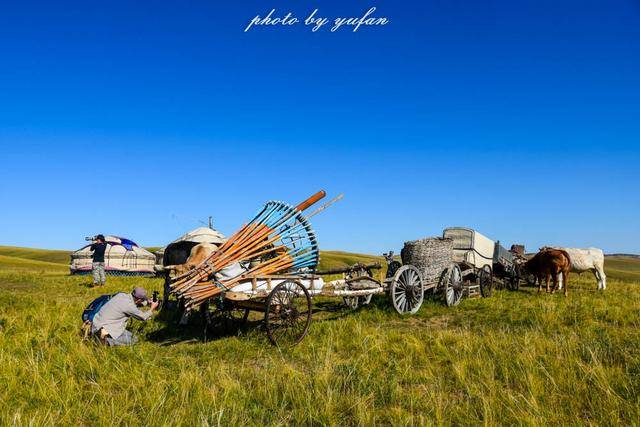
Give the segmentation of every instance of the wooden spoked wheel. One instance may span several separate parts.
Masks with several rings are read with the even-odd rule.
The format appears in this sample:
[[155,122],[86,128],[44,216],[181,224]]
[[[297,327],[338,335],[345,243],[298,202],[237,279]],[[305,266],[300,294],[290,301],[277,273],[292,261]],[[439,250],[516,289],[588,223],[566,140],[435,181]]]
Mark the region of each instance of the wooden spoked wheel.
[[390,286],[389,293],[392,303],[397,312],[401,314],[414,314],[419,310],[424,298],[424,290],[421,276],[417,268],[411,265],[406,265],[399,268],[394,276]]
[[210,335],[226,335],[238,332],[241,327],[245,324],[249,315],[249,309],[237,308],[232,301],[223,300],[213,302],[203,305],[203,311],[205,323],[204,336],[206,342]]
[[493,290],[493,278],[491,269],[488,265],[484,265],[480,270],[478,274],[478,281],[480,286],[480,290],[482,297],[491,297]]
[[264,322],[267,334],[271,343],[279,347],[290,347],[299,343],[307,333],[310,325],[312,312],[311,309],[311,298],[308,290],[297,281],[288,280],[277,285],[271,292],[267,298],[266,303]]
[[460,268],[456,263],[444,271],[440,279],[439,288],[442,289],[445,301],[448,306],[454,306],[459,304],[462,299],[464,293],[462,273]]

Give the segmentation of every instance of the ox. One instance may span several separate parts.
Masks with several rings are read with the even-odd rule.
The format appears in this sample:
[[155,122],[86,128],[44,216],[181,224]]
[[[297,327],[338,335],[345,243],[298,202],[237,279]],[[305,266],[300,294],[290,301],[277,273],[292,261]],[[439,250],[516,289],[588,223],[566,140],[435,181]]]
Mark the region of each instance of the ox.
[[[550,249],[558,249],[566,251],[569,254],[571,262],[571,271],[579,274],[586,271],[591,271],[594,275],[598,283],[598,290],[606,290],[606,276],[604,270],[604,254],[602,250],[597,248],[584,248],[586,249],[574,248],[544,247],[540,249],[542,251]],[[561,290],[563,285],[563,281],[560,279],[559,285]]]
[[180,275],[194,268],[202,262],[218,249],[217,245],[209,243],[199,243],[191,248],[189,255],[185,262],[182,264],[164,266],[166,271],[173,271],[175,275]]
[[[166,306],[170,289],[171,278],[184,273],[196,267],[206,259],[214,252],[218,249],[218,245],[207,243],[199,243],[189,249],[189,255],[183,264],[168,265],[164,267],[166,275],[165,278],[165,299],[164,306]],[[174,259],[184,259],[184,253],[188,247],[183,246],[178,248],[172,255]],[[182,327],[187,324],[190,316],[190,311],[186,310],[182,313],[179,323]],[[167,253],[165,253],[165,259],[167,259]]]
[[524,264],[524,269],[535,276],[539,284],[538,289],[540,293],[542,286],[542,279],[545,278],[546,284],[546,292],[550,291],[549,286],[551,277],[553,278],[554,286],[551,293],[554,293],[558,288],[558,277],[561,273],[565,281],[564,294],[567,297],[567,292],[568,276],[571,262],[569,254],[565,250],[548,249],[539,252]]

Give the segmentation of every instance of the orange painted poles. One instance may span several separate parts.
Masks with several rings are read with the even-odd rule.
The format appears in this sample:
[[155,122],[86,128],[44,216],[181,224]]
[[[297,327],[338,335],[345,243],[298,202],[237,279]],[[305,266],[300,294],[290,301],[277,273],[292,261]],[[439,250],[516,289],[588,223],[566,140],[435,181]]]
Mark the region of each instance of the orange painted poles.
[[324,190],[320,190],[312,196],[307,199],[299,204],[295,209],[301,212],[305,210],[326,196],[326,192]]
[[[285,271],[293,267],[302,257],[307,256],[304,250],[300,251],[300,247],[285,242],[284,238],[295,238],[298,228],[302,231],[309,227],[306,218],[296,220],[296,216],[327,196],[322,189],[294,207],[281,202],[270,202],[248,223],[244,225],[235,233],[215,252],[208,257],[195,268],[173,279],[171,286],[172,291],[185,300],[188,307],[193,307],[214,296],[237,285],[249,275],[266,275]],[[256,259],[272,252],[275,256],[261,262],[238,276],[224,282],[217,282],[210,277],[216,272],[238,262]],[[308,216],[313,216],[342,197],[340,195]]]

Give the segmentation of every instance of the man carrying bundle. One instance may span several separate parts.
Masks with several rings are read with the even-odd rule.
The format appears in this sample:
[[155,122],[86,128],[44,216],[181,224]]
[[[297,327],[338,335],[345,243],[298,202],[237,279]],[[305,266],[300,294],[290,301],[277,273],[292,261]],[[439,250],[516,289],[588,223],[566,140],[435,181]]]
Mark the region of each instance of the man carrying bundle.
[[89,247],[92,252],[92,266],[93,284],[94,286],[101,285],[105,285],[106,281],[105,268],[105,253],[107,246],[105,241],[105,237],[101,234],[98,234],[95,238],[95,242]]
[[[97,312],[88,315],[91,321],[91,334],[99,338],[100,341],[111,346],[126,346],[136,344],[139,339],[126,329],[126,324],[130,317],[143,321],[148,320],[159,305],[159,301],[154,297],[150,304],[150,310],[142,312],[139,308],[146,305],[149,301],[147,297],[147,293],[145,289],[137,286],[130,294],[122,292],[109,297],[107,301],[97,308]],[[92,306],[90,305],[87,310]]]

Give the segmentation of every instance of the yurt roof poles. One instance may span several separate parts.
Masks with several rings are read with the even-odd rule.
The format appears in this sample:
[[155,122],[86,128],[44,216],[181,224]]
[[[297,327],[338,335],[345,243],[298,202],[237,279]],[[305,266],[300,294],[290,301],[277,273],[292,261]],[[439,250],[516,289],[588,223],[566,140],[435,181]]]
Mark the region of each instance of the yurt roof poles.
[[[295,207],[280,201],[268,201],[256,216],[233,235],[215,252],[194,269],[174,278],[171,287],[173,292],[184,299],[189,307],[197,306],[207,299],[233,287],[249,275],[262,276],[283,272],[292,272],[313,271],[319,262],[319,251],[316,237],[309,221],[310,217],[318,213],[342,197],[342,194],[306,216],[302,216],[304,211],[325,197],[326,193],[321,190]],[[239,263],[251,260],[252,264],[248,267],[240,269],[237,276],[224,280],[208,280],[216,273],[227,268],[231,269]]]

